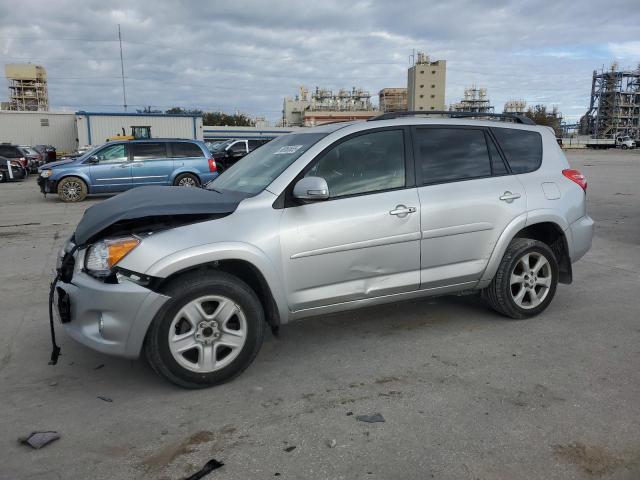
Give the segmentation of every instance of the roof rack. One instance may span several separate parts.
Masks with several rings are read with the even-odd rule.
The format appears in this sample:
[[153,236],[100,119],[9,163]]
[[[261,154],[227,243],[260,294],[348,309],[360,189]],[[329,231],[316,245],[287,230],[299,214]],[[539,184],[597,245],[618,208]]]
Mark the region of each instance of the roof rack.
[[433,115],[446,116],[452,118],[487,118],[513,122],[528,125],[537,125],[534,121],[526,116],[506,113],[501,114],[491,113],[469,112],[445,111],[401,111],[386,113],[370,118],[366,121],[372,121],[392,119],[401,117],[416,116],[429,116]]

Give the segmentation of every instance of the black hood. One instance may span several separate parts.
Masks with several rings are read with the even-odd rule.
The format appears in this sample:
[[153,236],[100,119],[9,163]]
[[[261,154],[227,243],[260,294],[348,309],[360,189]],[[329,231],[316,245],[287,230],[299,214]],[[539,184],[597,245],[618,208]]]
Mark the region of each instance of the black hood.
[[165,186],[150,186],[135,188],[108,199],[87,209],[76,229],[74,239],[76,244],[81,245],[95,239],[98,235],[113,232],[118,225],[134,227],[151,227],[160,223],[170,227],[224,216],[234,212],[240,202],[249,195],[245,193],[225,191],[224,193],[196,188]]

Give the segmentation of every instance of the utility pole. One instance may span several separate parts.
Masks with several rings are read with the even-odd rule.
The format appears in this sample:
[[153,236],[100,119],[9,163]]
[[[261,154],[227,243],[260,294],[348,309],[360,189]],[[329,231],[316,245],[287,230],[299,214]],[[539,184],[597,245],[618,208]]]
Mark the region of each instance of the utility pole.
[[120,50],[121,70],[122,79],[123,97],[123,102],[124,110],[126,113],[127,109],[126,90],[125,83],[124,68],[123,59],[122,42],[120,24],[118,24],[118,33]]

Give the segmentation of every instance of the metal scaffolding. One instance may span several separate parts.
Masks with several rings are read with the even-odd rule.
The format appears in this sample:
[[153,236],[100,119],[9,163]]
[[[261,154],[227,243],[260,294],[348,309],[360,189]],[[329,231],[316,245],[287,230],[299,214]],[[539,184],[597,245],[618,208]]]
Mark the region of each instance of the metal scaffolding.
[[494,113],[494,108],[490,103],[490,101],[487,95],[487,88],[480,88],[474,85],[474,86],[465,89],[464,93],[464,97],[461,101],[451,105],[450,110],[462,112],[487,113]]
[[9,110],[24,111],[49,111],[49,106],[47,80],[47,76],[45,68],[39,65],[25,64],[7,64],[5,67],[5,74],[9,88]]
[[582,121],[584,131],[596,138],[614,138],[628,135],[632,138],[640,138],[640,65],[635,71],[627,70],[618,70],[618,66],[614,63],[609,71],[593,72],[590,107]]

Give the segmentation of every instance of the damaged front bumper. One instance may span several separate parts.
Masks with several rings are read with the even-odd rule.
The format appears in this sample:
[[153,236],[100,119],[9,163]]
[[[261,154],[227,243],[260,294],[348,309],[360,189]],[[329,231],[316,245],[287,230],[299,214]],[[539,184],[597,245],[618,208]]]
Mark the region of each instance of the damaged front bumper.
[[43,194],[54,193],[56,192],[56,182],[54,181],[49,180],[49,178],[41,177],[43,176],[38,176],[37,182],[40,188],[40,189]]
[[79,342],[93,349],[108,354],[128,358],[137,358],[140,354],[148,327],[155,316],[169,298],[161,294],[152,291],[125,278],[119,279],[118,283],[105,283],[81,271],[75,271],[72,280],[67,283],[60,281],[56,284],[54,304],[58,318],[67,334]]

